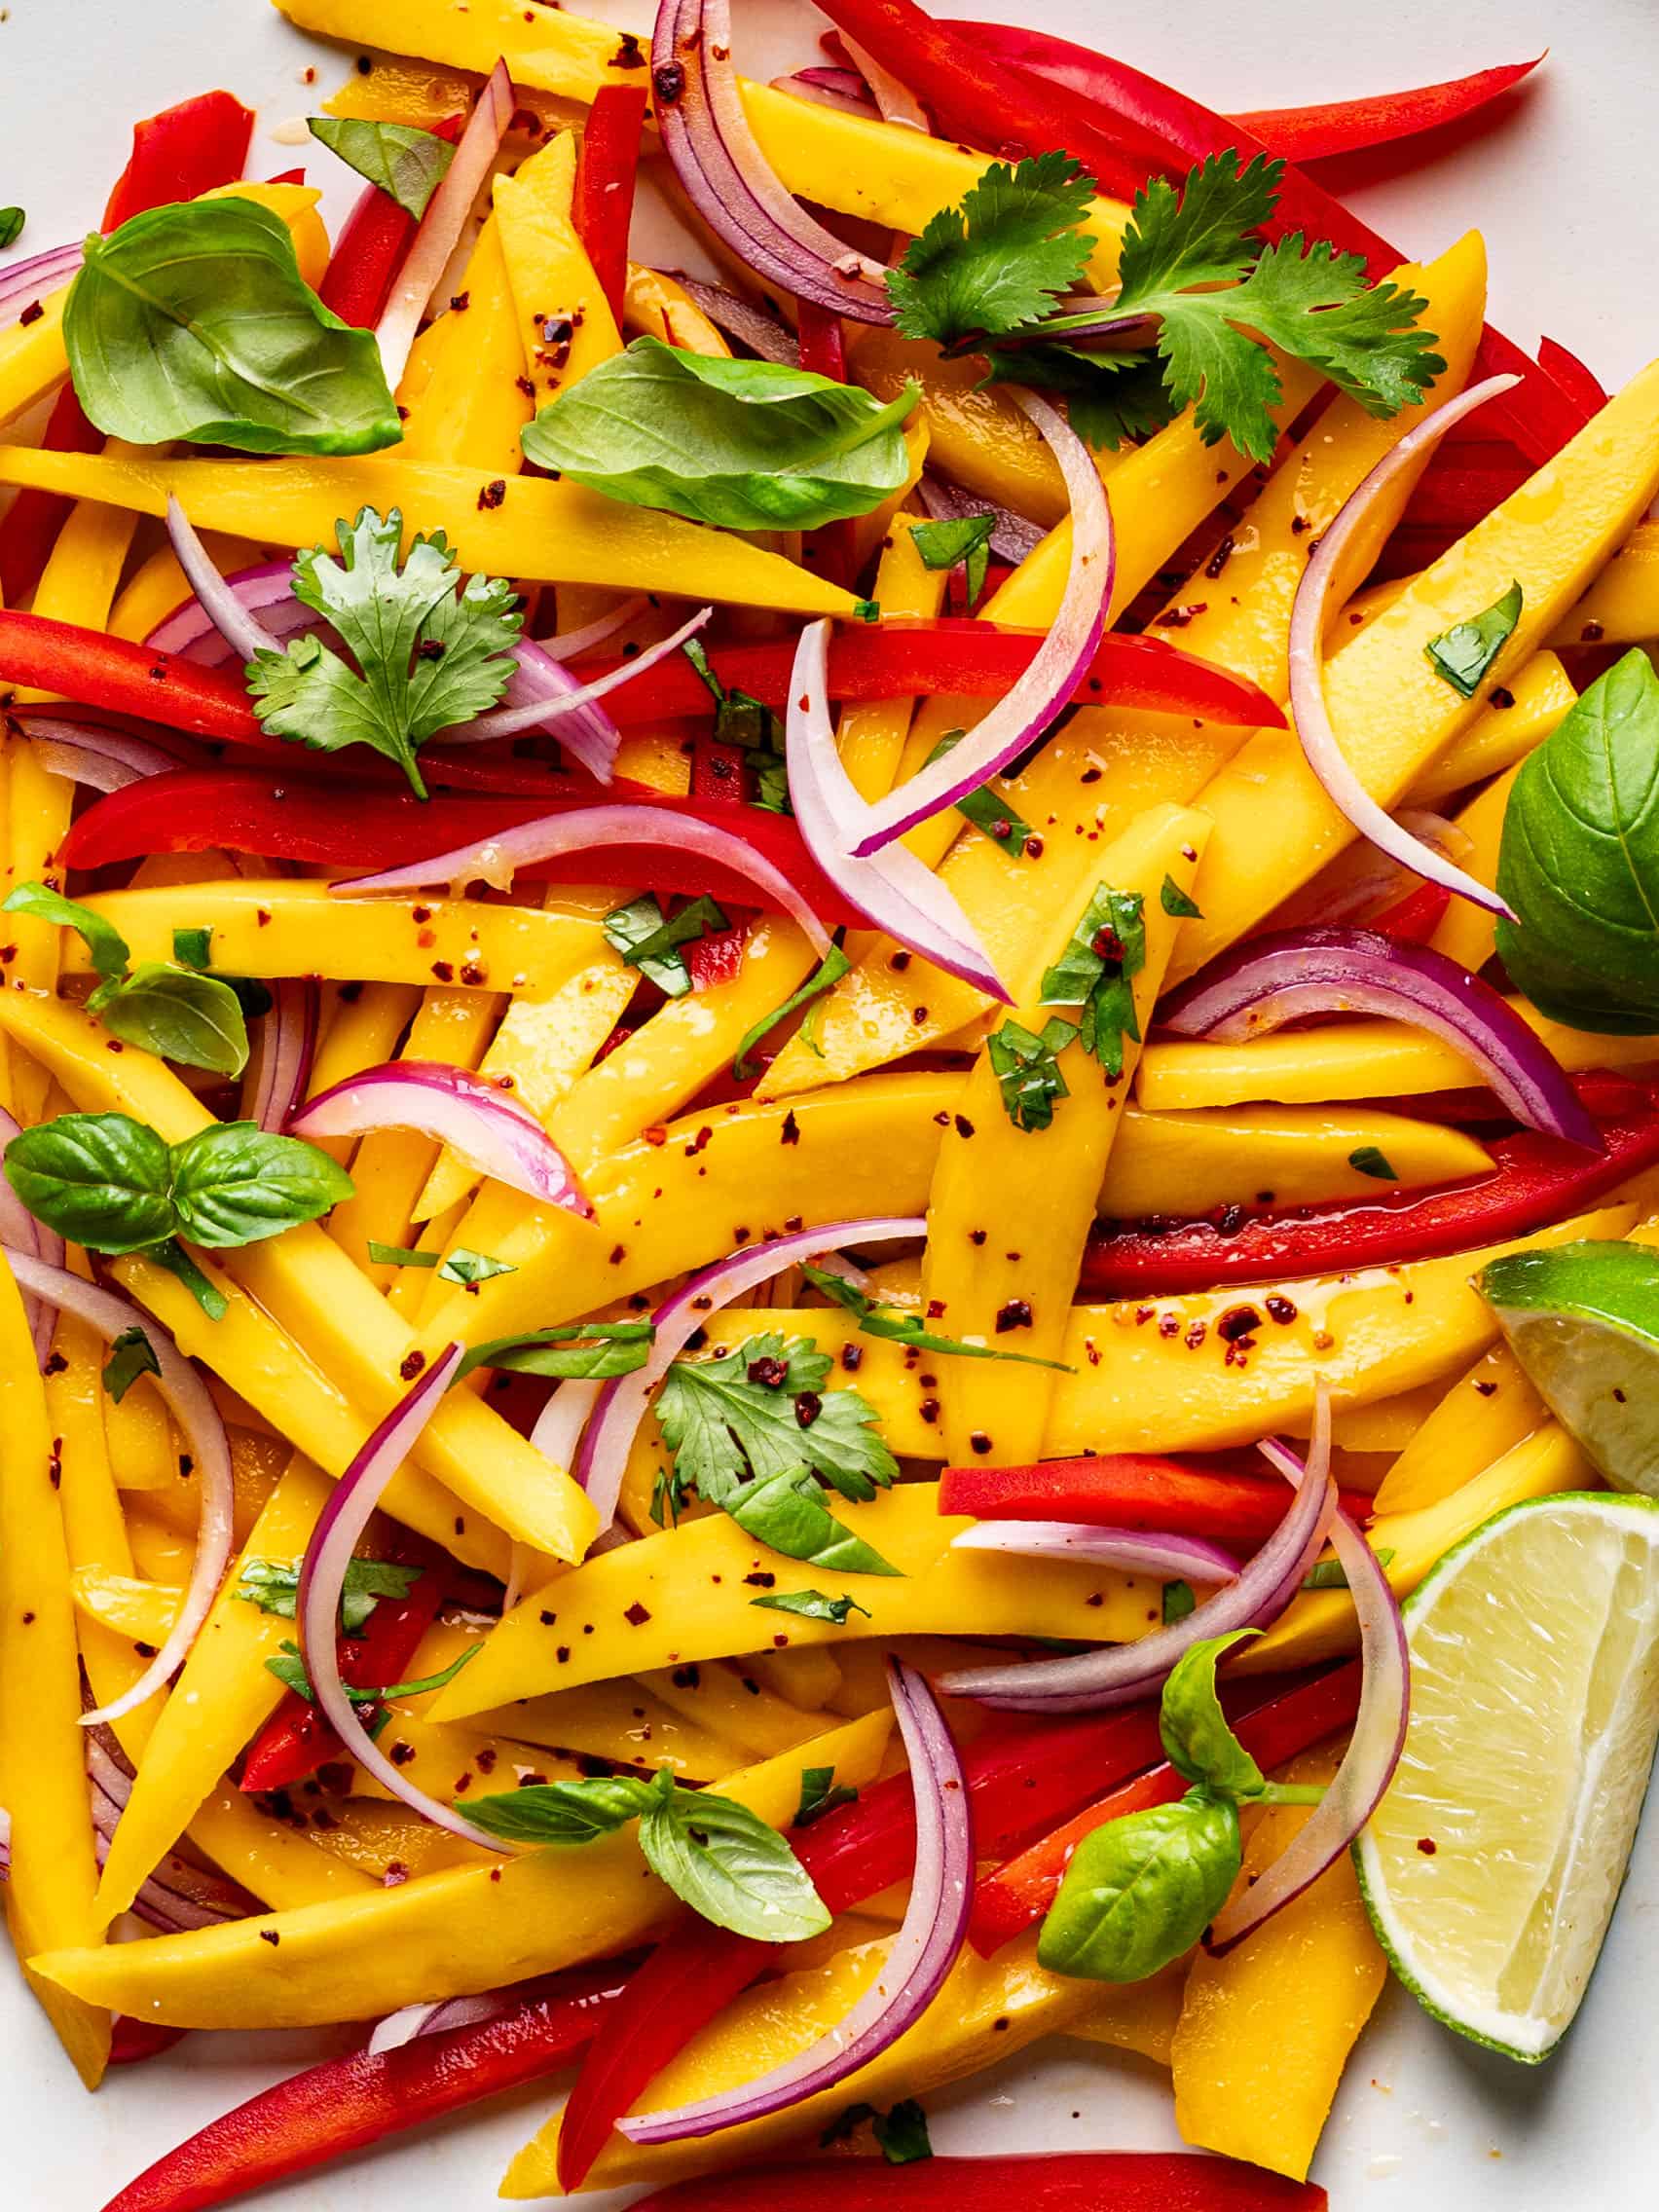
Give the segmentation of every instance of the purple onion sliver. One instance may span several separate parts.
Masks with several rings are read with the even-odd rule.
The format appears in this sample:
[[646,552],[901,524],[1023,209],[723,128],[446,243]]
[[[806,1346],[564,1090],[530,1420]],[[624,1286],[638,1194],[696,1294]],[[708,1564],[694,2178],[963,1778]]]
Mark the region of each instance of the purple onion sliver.
[[168,537],[178,564],[205,614],[238,658],[245,664],[254,661],[262,652],[280,653],[280,642],[251,614],[238,592],[214,565],[176,496],[169,494],[166,519]]
[[244,1115],[269,1133],[282,1134],[305,1098],[314,1051],[320,1009],[320,993],[315,982],[285,977],[271,985],[273,1008],[262,1019],[244,1091]]
[[678,271],[670,273],[704,315],[727,336],[735,338],[760,358],[793,366],[798,362],[798,341],[794,333],[782,322],[723,287]]
[[[570,746],[600,780],[610,781],[619,735],[608,718],[599,714],[597,702],[677,652],[712,619],[713,608],[706,606],[672,634],[587,685],[577,685],[570,673],[532,645],[520,646],[520,675],[513,681],[536,691],[527,702],[504,707],[442,733],[439,743],[472,744],[517,736],[529,730],[546,728]],[[566,722],[578,727],[586,718],[596,718],[606,735],[580,744],[566,735]]]
[[536,641],[541,653],[551,660],[563,663],[596,650],[646,609],[649,604],[649,596],[643,593],[631,596],[608,613],[573,631],[558,634]]
[[866,92],[856,71],[825,67],[805,69],[770,80],[773,90],[870,121],[879,119],[879,111],[875,103]]
[[[265,617],[264,626],[275,639],[320,619],[294,597],[292,561],[259,563],[231,573],[222,580],[249,618]],[[232,650],[198,596],[191,596],[171,611],[145,639],[146,646],[203,664],[229,659]]]
[[28,741],[36,760],[47,772],[107,793],[153,775],[176,769],[181,763],[178,757],[154,743],[101,725],[61,720],[48,716],[23,716],[13,724]]
[[926,470],[917,484],[918,497],[933,519],[957,520],[991,512],[997,519],[989,543],[989,550],[999,559],[1017,567],[1040,543],[1045,534],[1038,524],[965,490],[958,484]]
[[976,1524],[953,1538],[952,1548],[1043,1558],[1067,1558],[1135,1573],[1219,1584],[1233,1580],[1239,1571],[1239,1562],[1218,1546],[1198,1538],[1170,1533],[1106,1529],[1088,1524],[1047,1521],[986,1520]]
[[73,242],[39,254],[0,271],[0,322],[16,322],[23,311],[68,284],[84,263],[84,246]]

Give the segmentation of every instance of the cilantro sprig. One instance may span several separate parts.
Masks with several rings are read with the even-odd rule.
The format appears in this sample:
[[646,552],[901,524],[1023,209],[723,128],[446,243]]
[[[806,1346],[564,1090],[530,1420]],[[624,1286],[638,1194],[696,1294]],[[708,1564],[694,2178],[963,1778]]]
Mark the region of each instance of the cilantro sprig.
[[1120,892],[1103,883],[1094,892],[1058,962],[1046,971],[1041,983],[1041,1003],[1081,1009],[1079,1038],[1085,1051],[1099,1060],[1111,1082],[1122,1078],[1125,1038],[1138,1043],[1141,1037],[1131,979],[1144,969],[1146,953],[1143,896]]

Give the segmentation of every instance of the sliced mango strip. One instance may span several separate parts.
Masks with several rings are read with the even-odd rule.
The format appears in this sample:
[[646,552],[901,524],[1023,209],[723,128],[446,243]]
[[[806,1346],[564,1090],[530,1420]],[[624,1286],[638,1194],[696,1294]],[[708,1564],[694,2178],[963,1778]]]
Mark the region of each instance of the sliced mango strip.
[[[522,352],[519,373],[534,388],[533,406],[540,407],[621,349],[621,339],[607,299],[574,228],[571,213],[577,144],[574,134],[564,131],[510,174],[496,177],[494,203],[517,318]],[[550,323],[569,332],[557,337],[547,328]]]
[[498,218],[486,219],[467,264],[461,288],[421,342],[429,356],[429,374],[419,402],[411,408],[399,450],[404,459],[468,465],[499,475],[516,476],[524,464],[519,433],[534,412],[532,399],[520,387],[524,372],[521,342]]
[[378,1886],[373,1877],[324,1849],[311,1835],[259,1813],[252,1801],[231,1782],[220,1782],[196,1810],[187,1832],[190,1840],[225,1872],[275,1910],[287,1910],[373,1893]]
[[1560,645],[1641,644],[1659,637],[1659,525],[1642,521],[1611,556],[1583,598],[1563,617],[1551,643]]
[[1460,1376],[1400,1455],[1376,1493],[1375,1504],[1379,1515],[1408,1513],[1438,1504],[1539,1428],[1548,1420],[1547,1408],[1505,1345],[1500,1343],[1490,1347],[1466,1374]]
[[[1160,1215],[1192,1216],[1233,1204],[1293,1205],[1457,1180],[1483,1172],[1491,1163],[1484,1148],[1460,1128],[1356,1107],[1239,1106],[1166,1114],[1129,1105],[1109,1161],[1097,1207],[1102,1216],[1123,1221]],[[1354,1165],[1354,1155],[1382,1154],[1393,1177],[1382,1178]]]
[[[1504,819],[1510,793],[1523,764],[1519,762],[1490,784],[1453,818],[1457,829],[1470,840],[1470,846],[1458,864],[1479,882],[1494,888]],[[1472,974],[1478,974],[1496,952],[1496,919],[1471,901],[1454,897],[1431,940],[1431,944]]]
[[1475,719],[1414,782],[1404,803],[1414,806],[1432,806],[1514,765],[1550,735],[1575,701],[1578,694],[1555,653],[1540,649],[1500,688],[1514,702],[1508,707],[1490,697]]
[[674,278],[631,261],[628,266],[624,302],[624,318],[628,329],[652,335],[683,350],[708,357],[730,358],[731,349],[719,331]]
[[[912,718],[914,703],[906,698],[851,705],[842,708],[837,729],[837,748],[848,776],[863,799],[873,801],[889,793],[898,774]],[[872,593],[886,619],[935,617],[943,605],[948,576],[945,571],[927,568],[911,536],[920,517],[897,513],[889,525]]]

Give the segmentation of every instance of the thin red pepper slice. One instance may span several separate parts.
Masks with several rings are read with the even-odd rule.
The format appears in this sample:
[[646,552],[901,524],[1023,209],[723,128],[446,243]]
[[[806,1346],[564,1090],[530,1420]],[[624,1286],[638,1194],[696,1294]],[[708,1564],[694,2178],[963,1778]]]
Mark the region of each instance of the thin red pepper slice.
[[[1190,1785],[1172,1764],[1163,1762],[1108,1792],[978,1882],[968,1935],[977,1949],[986,1957],[1041,1920],[1052,1902],[1069,1861],[1083,1837],[1107,1822],[1182,1796]],[[1361,1684],[1361,1666],[1354,1662],[1289,1690],[1233,1722],[1238,1739],[1265,1769],[1273,1769],[1351,1721],[1357,1710]]]
[[[1637,1103],[1601,1121],[1604,1151],[1600,1156],[1526,1129],[1491,1143],[1493,1172],[1475,1181],[1431,1190],[1392,1192],[1375,1198],[1244,1215],[1234,1226],[1197,1219],[1168,1228],[1104,1226],[1086,1248],[1081,1274],[1082,1295],[1091,1299],[1150,1298],[1420,1260],[1518,1237],[1583,1209],[1629,1176],[1659,1161],[1659,1086],[1632,1085]],[[1581,1096],[1594,1095],[1595,1079],[1573,1078]]]
[[[358,1636],[339,1638],[340,1668],[344,1680],[354,1688],[374,1688],[402,1680],[444,1598],[444,1577],[435,1566],[427,1565],[412,1584],[406,1599],[381,1598]],[[240,1788],[246,1793],[275,1791],[301,1780],[342,1750],[337,1735],[315,1704],[291,1690],[255,1740],[245,1760]]]
[[[441,795],[420,802],[405,788],[226,768],[166,772],[105,795],[76,821],[60,852],[66,866],[90,869],[155,852],[222,849],[359,871],[399,866],[465,845],[522,823],[613,799],[732,830],[787,875],[830,927],[860,919],[814,863],[793,819],[727,799],[700,800],[620,787],[532,798]],[[616,847],[574,853],[524,868],[519,880],[650,886],[659,892],[709,895],[743,909],[766,903],[750,878],[675,847]]]
[[107,2204],[103,2212],[200,2212],[272,2185],[554,2073],[584,2047],[622,1992],[616,1969],[603,1969],[563,1977],[559,1993],[537,2000],[495,2021],[419,2039],[381,2055],[358,2050],[295,2075],[210,2122],[133,2180]]
[[[318,294],[323,304],[344,321],[357,328],[371,328],[380,318],[394,276],[413,239],[417,221],[387,193],[372,186],[358,197],[338,236]],[[434,127],[432,134],[452,143],[459,137],[463,119],[455,116]]]
[[[830,696],[838,703],[942,694],[994,698],[1004,696],[1024,673],[1042,642],[1039,634],[974,620],[944,618],[854,625],[836,632],[830,652]],[[1228,726],[1284,726],[1283,711],[1259,685],[1159,639],[1109,633],[1073,696],[1077,702],[1197,716]],[[605,702],[615,722],[625,727],[707,712],[709,695],[692,664],[677,655],[643,672]],[[709,656],[721,682],[778,710],[787,706],[796,642],[793,638],[715,647]],[[612,658],[574,663],[573,673],[584,683],[623,664]]]
[[205,738],[242,743],[265,741],[240,678],[74,624],[0,608],[0,684],[36,686],[87,705],[105,708]]
[[109,2062],[112,2066],[143,2063],[174,2046],[190,2031],[136,2019],[129,2015],[117,2014],[113,2020]]
[[1541,55],[1530,60],[1488,68],[1463,77],[1401,92],[1301,107],[1242,112],[1235,119],[1275,153],[1297,163],[1353,152],[1405,138],[1465,119],[1493,103],[1524,80],[1545,58]]
[[1028,2212],[1326,2212],[1328,2196],[1321,2185],[1291,2180],[1243,2163],[1194,2153],[1096,2152],[977,2157],[935,2157],[896,2166],[874,2157],[829,2157],[787,2165],[753,2167],[678,2182],[641,2200],[636,2212],[1006,2212],[1014,2204]]
[[576,170],[572,207],[572,222],[620,329],[623,321],[630,231],[643,129],[648,97],[643,86],[608,85],[598,91],[584,127]]
[[[943,1469],[939,1496],[940,1513],[992,1520],[1075,1522],[1096,1527],[1187,1534],[1205,1538],[1243,1556],[1261,1547],[1280,1525],[1288,1494],[1283,1482],[1271,1476],[1197,1467],[1185,1461],[1157,1455],[1121,1454],[1053,1460],[1031,1465],[997,1467],[971,1464]],[[1343,1506],[1362,1522],[1371,1516],[1372,1498],[1360,1493],[1344,1493]]]
[[1365,926],[1388,937],[1398,943],[1426,944],[1434,935],[1449,908],[1452,893],[1442,886],[1424,881],[1369,920]]
[[1600,380],[1579,357],[1553,338],[1541,337],[1538,349],[1539,362],[1588,414],[1592,415],[1607,404],[1610,395]]
[[[801,369],[839,384],[847,382],[845,344],[841,318],[812,300],[797,301],[798,362]],[[854,572],[856,537],[850,520],[832,522],[809,534],[803,549],[803,559],[833,582],[850,587]]]
[[[26,487],[18,492],[0,526],[0,602],[15,604],[35,590],[73,502],[67,497]],[[72,384],[65,382],[55,403],[41,442],[46,451],[91,455],[101,450],[104,435],[88,419]]]

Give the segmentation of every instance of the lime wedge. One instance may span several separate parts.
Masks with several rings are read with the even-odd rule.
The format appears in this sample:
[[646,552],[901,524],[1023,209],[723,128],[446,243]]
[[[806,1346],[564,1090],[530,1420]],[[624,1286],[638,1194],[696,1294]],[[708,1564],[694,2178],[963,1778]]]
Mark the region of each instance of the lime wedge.
[[1573,2018],[1589,1981],[1624,1877],[1659,1732],[1659,1503],[1644,1498],[1568,1493],[1529,1500],[1493,1517],[1442,1559],[1404,1605],[1412,1671],[1412,1714],[1397,1774],[1354,1850],[1362,1891],[1378,1936],[1401,1978],[1430,2012],[1462,2035],[1529,2063],[1546,2057]]
[[1580,1241],[1549,1249],[1515,1253],[1490,1263],[1477,1279],[1520,1363],[1545,1401],[1608,1482],[1623,1490],[1659,1497],[1659,1250],[1622,1241]]

